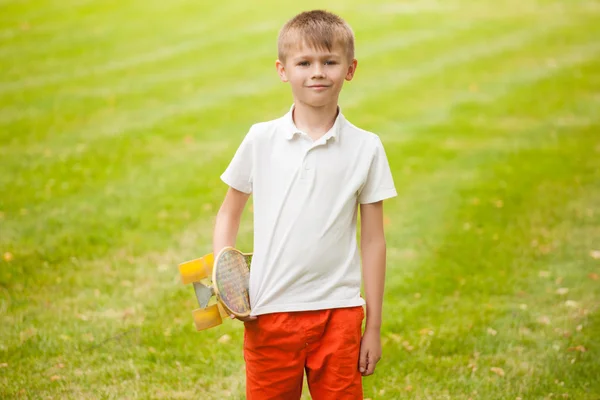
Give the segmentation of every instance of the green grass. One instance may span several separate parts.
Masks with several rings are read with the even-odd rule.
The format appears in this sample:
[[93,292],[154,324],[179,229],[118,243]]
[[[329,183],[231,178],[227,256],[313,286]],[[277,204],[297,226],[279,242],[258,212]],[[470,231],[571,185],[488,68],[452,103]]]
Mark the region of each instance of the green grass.
[[[250,124],[280,116],[291,104],[290,92],[274,74],[275,40],[280,24],[300,10],[325,7],[346,17],[357,35],[358,76],[344,90],[340,101],[347,119],[383,138],[400,196],[386,203],[388,270],[384,308],[383,357],[374,376],[364,379],[365,396],[372,399],[600,399],[600,279],[600,44],[600,1],[547,0],[366,2],[350,1],[311,2],[290,8],[279,3],[151,1],[95,2],[81,0],[71,4],[55,1],[0,1],[0,296],[0,398],[244,398],[243,327],[232,320],[207,332],[195,333],[190,313],[196,306],[191,288],[179,284],[176,263],[208,253],[214,216],[226,189],[218,179]],[[237,246],[250,250],[252,241],[252,214],[246,211]]]

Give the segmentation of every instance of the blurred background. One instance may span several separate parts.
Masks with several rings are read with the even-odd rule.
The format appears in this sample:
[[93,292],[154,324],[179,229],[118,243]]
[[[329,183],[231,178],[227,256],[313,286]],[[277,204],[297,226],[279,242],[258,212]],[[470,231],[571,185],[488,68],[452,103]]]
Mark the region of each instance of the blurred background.
[[[382,137],[400,196],[386,203],[388,266],[382,333],[383,357],[374,376],[364,379],[366,399],[600,399],[599,303],[600,280],[600,0],[471,0],[251,2],[133,1],[2,1],[0,10],[0,398],[222,399],[244,397],[243,325],[235,320],[197,334],[190,312],[197,307],[192,288],[180,283],[176,264],[210,252],[213,221],[226,189],[219,177],[252,123],[277,118],[288,110],[292,101],[289,89],[279,81],[274,66],[278,29],[298,12],[320,7],[338,13],[350,23],[356,35],[357,76],[343,90],[340,105],[349,121]],[[252,250],[252,206],[245,211],[237,247]]]

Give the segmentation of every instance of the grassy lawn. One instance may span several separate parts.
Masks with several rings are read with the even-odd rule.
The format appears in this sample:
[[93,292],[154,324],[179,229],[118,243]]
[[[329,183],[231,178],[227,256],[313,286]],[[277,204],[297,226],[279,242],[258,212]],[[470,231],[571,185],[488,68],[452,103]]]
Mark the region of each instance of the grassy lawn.
[[[600,399],[600,41],[600,0],[404,1],[400,2],[310,1],[287,7],[278,2],[94,1],[0,1],[0,398],[109,399],[213,399],[244,398],[243,325],[235,320],[197,334],[190,313],[196,306],[191,287],[180,284],[176,264],[210,251],[214,216],[226,189],[219,178],[251,123],[278,117],[291,106],[290,90],[278,81],[274,67],[278,28],[299,10],[324,7],[344,16],[355,29],[359,66],[355,80],[345,87],[340,103],[348,120],[380,135],[386,148],[400,196],[386,203],[388,266],[382,333],[383,357],[374,376],[364,379],[365,397],[373,399]],[[237,246],[248,251],[252,243],[252,212],[247,209]]]

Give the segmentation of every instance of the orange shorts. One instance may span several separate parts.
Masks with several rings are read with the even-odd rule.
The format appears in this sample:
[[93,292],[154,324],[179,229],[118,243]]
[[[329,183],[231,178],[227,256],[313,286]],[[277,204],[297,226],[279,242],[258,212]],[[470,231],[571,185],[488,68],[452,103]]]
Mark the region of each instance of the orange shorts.
[[363,399],[362,384],[362,377],[358,369],[361,335],[361,329],[364,313],[363,306],[355,307],[312,311],[290,312],[259,315],[256,320],[245,322],[244,343],[244,358],[246,362],[246,395],[249,400],[284,399],[300,399],[303,385],[304,370],[306,371],[308,386],[313,399]]

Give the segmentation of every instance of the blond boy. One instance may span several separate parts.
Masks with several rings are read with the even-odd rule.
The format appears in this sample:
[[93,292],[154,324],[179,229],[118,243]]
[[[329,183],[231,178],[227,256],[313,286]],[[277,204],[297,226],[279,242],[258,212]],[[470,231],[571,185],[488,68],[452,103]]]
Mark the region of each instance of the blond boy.
[[[344,82],[353,79],[357,65],[354,55],[354,35],[348,24],[336,15],[323,11],[310,11],[298,15],[286,23],[279,34],[276,68],[281,80],[291,85],[294,104],[286,115],[278,119],[253,125],[221,178],[230,187],[216,218],[213,247],[215,253],[225,246],[234,246],[242,212],[250,195],[254,196],[254,254],[250,277],[251,316],[245,319],[244,353],[248,399],[300,399],[305,371],[313,399],[362,399],[362,376],[372,375],[381,356],[380,333],[385,270],[386,247],[383,226],[383,200],[397,196],[384,148],[375,134],[359,129],[346,120],[338,106],[338,98]],[[361,238],[360,243],[365,299],[361,298],[361,260],[356,239],[357,208],[361,215]],[[362,328],[366,298],[366,321],[364,334]]]

